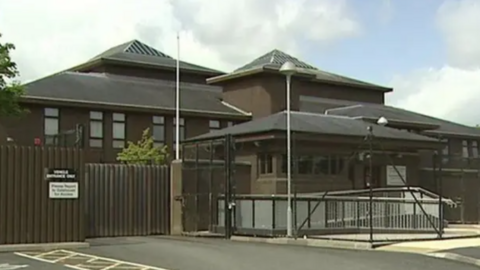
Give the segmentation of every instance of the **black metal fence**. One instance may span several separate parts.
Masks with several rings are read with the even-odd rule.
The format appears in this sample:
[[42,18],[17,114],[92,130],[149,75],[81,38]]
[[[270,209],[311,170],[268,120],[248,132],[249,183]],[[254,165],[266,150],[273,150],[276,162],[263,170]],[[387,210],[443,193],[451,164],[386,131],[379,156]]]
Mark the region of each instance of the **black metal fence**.
[[[234,150],[231,135],[225,138],[203,142],[199,142],[184,144],[182,146],[182,180],[183,220],[184,232],[200,232],[211,231],[213,225],[216,224],[216,205],[218,196],[226,196],[230,198],[235,189],[233,174],[234,170],[240,172],[244,171],[250,177],[250,167],[243,164],[234,164],[233,155]],[[230,228],[232,226],[228,225],[224,227]]]
[[[444,229],[445,225],[440,227],[442,207],[455,207],[454,202],[445,198],[440,208],[438,196],[423,189],[422,188],[381,188],[373,190],[374,194],[372,208],[370,204],[369,190],[331,192],[331,196],[326,193],[296,195],[293,210],[293,220],[295,235],[297,237],[310,236],[317,237],[337,235],[357,235],[368,234],[372,228],[377,236],[375,242],[383,241],[380,236],[386,234],[423,234],[429,237],[437,237],[439,228]],[[283,195],[235,195],[235,206],[232,215],[232,225],[235,235],[247,235],[277,237],[286,235],[287,225],[287,197]],[[213,231],[223,234],[226,214],[224,196],[219,196],[216,203],[217,223]],[[411,192],[416,194],[417,200],[412,199]],[[370,241],[369,237],[364,237],[363,241]]]
[[55,135],[45,135],[45,145],[51,146],[68,147],[73,147],[84,148],[84,126],[78,123],[75,128],[68,130],[60,132]]

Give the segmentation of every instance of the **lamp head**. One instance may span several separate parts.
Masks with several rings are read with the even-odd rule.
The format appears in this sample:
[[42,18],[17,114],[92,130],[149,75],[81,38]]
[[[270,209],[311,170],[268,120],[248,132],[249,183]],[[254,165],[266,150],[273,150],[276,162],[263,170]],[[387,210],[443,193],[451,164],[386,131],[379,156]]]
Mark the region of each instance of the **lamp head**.
[[283,74],[287,76],[290,76],[296,73],[297,71],[296,65],[289,61],[286,61],[281,67],[279,71]]
[[381,117],[377,120],[377,124],[383,126],[387,125],[388,124],[388,120],[384,117],[383,116]]

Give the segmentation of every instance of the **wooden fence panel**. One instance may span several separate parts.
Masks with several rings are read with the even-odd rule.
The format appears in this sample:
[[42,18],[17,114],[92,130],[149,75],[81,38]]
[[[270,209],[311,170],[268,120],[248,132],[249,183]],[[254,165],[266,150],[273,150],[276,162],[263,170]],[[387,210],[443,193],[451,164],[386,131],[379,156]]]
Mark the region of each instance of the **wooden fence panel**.
[[[38,147],[19,146],[0,146],[0,244],[18,244],[64,242],[80,242],[85,240],[84,225],[84,199],[82,178],[84,165],[83,160],[83,150],[75,148]],[[45,180],[47,168],[62,168],[76,170],[79,194],[79,199],[49,199],[49,182]]]
[[87,232],[87,237],[137,236],[159,234],[169,234],[170,224],[170,170],[169,166],[141,165],[101,164],[87,164],[85,180],[86,186]]

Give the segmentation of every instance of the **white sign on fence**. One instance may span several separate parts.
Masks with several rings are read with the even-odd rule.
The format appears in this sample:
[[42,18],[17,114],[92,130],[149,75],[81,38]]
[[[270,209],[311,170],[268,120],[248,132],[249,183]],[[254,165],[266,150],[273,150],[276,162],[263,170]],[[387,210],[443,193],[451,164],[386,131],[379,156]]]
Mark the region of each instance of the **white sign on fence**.
[[[406,166],[395,166],[387,165],[386,170],[387,186],[404,186],[405,184],[402,180],[403,177],[403,180],[407,181]],[[397,170],[394,169],[396,168]],[[398,169],[398,174],[397,172]]]
[[74,199],[78,198],[78,182],[49,182],[49,197],[55,199]]

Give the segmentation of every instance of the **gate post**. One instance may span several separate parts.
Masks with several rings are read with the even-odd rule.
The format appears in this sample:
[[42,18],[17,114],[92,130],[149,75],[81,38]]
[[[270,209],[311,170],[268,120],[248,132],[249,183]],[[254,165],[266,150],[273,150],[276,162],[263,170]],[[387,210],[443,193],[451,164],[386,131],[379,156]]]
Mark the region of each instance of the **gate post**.
[[175,160],[171,162],[170,173],[170,187],[171,191],[170,202],[170,235],[179,235],[183,233],[183,220],[182,216],[183,204],[183,187],[182,164],[182,160]]

